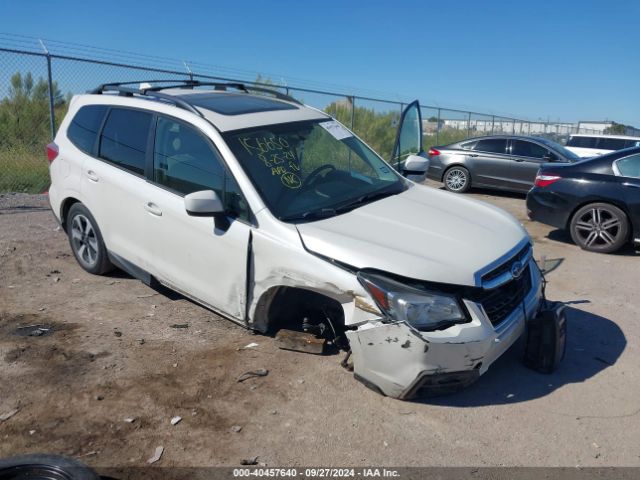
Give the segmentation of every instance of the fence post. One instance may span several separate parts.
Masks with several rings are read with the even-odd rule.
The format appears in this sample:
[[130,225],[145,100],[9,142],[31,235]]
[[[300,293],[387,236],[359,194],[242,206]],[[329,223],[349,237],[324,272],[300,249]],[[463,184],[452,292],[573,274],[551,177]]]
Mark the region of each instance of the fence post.
[[52,73],[51,60],[51,56],[43,41],[40,38],[39,41],[45,53],[47,64],[48,90],[49,103],[50,123],[51,137],[53,142],[55,138],[56,127],[55,126],[55,114],[54,105],[53,88]]
[[471,116],[471,112],[468,113],[467,124],[467,137],[470,137],[471,135]]
[[441,110],[442,109],[438,108],[437,113],[437,118],[436,137],[436,145],[439,145],[439,136],[440,130],[441,114]]
[[355,124],[355,96],[351,96],[350,98],[351,108],[351,123],[350,128],[353,132]]
[[515,135],[515,119],[511,119],[512,123],[512,135]]
[[494,133],[495,116],[496,115],[492,115],[491,130],[491,135],[495,134]]
[[193,73],[189,67],[186,61],[183,61],[183,65],[184,65],[187,71],[191,81],[193,81]]

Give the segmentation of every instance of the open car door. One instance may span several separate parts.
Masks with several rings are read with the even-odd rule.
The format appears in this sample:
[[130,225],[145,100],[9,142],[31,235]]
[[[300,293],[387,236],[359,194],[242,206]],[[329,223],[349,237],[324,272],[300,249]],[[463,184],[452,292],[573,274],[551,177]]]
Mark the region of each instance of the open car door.
[[392,155],[390,162],[393,167],[404,176],[413,181],[420,182],[425,179],[429,166],[429,160],[423,149],[422,121],[420,105],[417,99],[406,107],[402,112]]

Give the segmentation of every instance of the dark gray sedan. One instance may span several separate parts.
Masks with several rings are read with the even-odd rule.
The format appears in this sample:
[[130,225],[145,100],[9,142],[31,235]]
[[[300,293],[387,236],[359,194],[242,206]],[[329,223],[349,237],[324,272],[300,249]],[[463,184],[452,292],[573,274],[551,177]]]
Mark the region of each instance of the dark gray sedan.
[[581,160],[578,156],[557,143],[540,137],[510,136],[503,135],[472,138],[445,146],[434,146],[429,151],[430,165],[427,178],[444,183],[446,189],[453,192],[462,193],[473,187],[497,189],[525,193],[532,188],[538,169],[545,163],[555,162],[564,163],[571,163]]

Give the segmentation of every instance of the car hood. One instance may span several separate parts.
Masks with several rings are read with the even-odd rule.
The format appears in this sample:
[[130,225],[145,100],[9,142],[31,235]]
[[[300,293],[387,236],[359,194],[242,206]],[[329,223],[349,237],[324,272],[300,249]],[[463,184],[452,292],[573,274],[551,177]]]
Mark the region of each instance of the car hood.
[[470,286],[476,285],[476,274],[505,255],[528,238],[527,233],[514,217],[499,208],[455,194],[420,185],[414,185],[406,191],[365,205],[342,215],[296,226],[307,250],[360,269],[370,268],[420,280]]

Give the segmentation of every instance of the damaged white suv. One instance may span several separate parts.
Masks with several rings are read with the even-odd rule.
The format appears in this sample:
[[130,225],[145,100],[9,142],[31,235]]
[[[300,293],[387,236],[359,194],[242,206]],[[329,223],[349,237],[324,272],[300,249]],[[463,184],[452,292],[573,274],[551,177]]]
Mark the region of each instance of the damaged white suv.
[[420,108],[416,101],[403,111],[392,162],[386,163],[357,136],[326,114],[283,95],[241,85],[180,82],[174,85],[134,88],[121,84],[104,85],[89,94],[75,96],[53,144],[47,146],[52,184],[48,193],[53,212],[67,233],[76,259],[87,272],[101,274],[116,266],[149,284],[158,282],[247,327],[266,333],[286,329],[313,332],[351,350],[355,376],[369,387],[393,397],[410,398],[427,386],[469,383],[483,373],[525,331],[525,323],[537,314],[541,300],[541,276],[532,258],[532,247],[526,231],[512,216],[495,207],[412,182],[423,178],[429,164],[422,151]]

